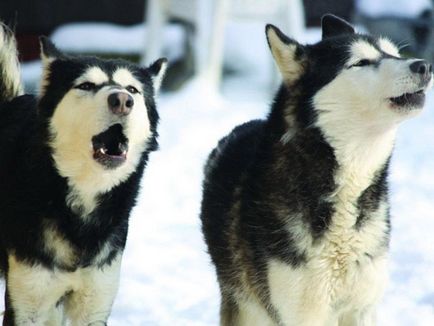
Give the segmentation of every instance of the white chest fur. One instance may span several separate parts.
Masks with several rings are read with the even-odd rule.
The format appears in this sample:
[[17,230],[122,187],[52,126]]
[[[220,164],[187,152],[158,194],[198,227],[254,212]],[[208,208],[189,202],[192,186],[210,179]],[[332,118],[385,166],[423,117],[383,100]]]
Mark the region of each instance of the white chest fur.
[[387,259],[385,251],[381,249],[388,229],[386,220],[387,216],[388,205],[385,200],[381,201],[377,210],[371,213],[360,229],[355,227],[358,214],[357,199],[372,179],[353,178],[344,171],[339,172],[336,179],[346,180],[336,191],[329,199],[333,204],[334,212],[327,230],[321,239],[314,241],[312,237],[307,241],[299,242],[299,248],[306,254],[306,263],[296,268],[274,260],[270,261],[268,268],[268,276],[271,302],[277,309],[284,325],[334,325],[342,318],[351,318],[356,314],[366,315],[378,301],[383,292],[387,277],[386,269]]

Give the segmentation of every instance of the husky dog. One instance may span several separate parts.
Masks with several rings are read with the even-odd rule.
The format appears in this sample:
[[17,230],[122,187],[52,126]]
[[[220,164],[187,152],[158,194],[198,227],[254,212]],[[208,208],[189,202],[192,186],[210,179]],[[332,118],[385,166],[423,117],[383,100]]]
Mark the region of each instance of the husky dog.
[[92,57],[73,57],[63,54],[46,38],[41,38],[41,55],[44,67],[39,96],[23,95],[13,35],[5,26],[1,26],[0,33],[0,181],[0,262],[6,281],[4,325],[62,325],[68,318],[72,325],[105,325],[118,287],[121,258],[127,235],[129,215],[137,197],[140,180],[150,152],[157,148],[156,133],[158,118],[154,98],[165,70],[167,60],[161,59],[145,69],[121,60],[102,60]]
[[206,165],[201,217],[206,241],[216,270],[221,292],[221,325],[284,325],[288,326],[375,325],[375,307],[381,296],[387,279],[386,265],[390,230],[387,175],[398,124],[419,113],[424,105],[425,93],[432,83],[432,66],[423,60],[401,58],[398,49],[386,39],[357,34],[351,25],[335,16],[326,14],[322,21],[322,41],[312,45],[301,45],[270,24],[266,28],[267,41],[284,80],[267,119],[251,121],[237,127],[221,141],[211,154]]

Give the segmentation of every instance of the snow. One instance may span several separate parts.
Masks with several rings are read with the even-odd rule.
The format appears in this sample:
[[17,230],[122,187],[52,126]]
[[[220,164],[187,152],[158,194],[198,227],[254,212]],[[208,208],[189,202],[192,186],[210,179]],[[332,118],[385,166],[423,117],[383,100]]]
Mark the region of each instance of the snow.
[[[56,29],[51,36],[52,41],[61,49],[67,52],[78,53],[107,53],[128,54],[135,53],[140,55],[145,47],[147,36],[147,27],[141,24],[130,26],[121,26],[108,23],[70,23],[62,26]],[[168,24],[164,30],[163,38],[165,41],[163,45],[165,52],[164,54],[171,60],[179,59],[183,52],[183,44],[185,37],[183,30],[176,25]]]
[[[159,95],[158,106],[161,118],[159,129],[160,150],[152,154],[144,176],[138,202],[131,217],[129,236],[123,259],[120,288],[109,321],[110,325],[175,325],[203,326],[218,325],[219,294],[215,275],[203,241],[198,217],[201,197],[202,167],[208,154],[220,138],[227,134],[234,126],[251,119],[266,117],[272,97],[271,65],[262,28],[252,28],[250,33],[243,34],[243,39],[237,42],[236,32],[230,36],[230,49],[225,50],[226,59],[238,72],[224,79],[219,94],[207,87],[206,81],[196,80],[179,92]],[[379,326],[425,326],[434,325],[434,236],[434,154],[434,92],[430,92],[423,115],[404,123],[401,127],[391,168],[392,235],[390,269],[390,282],[378,312]],[[24,78],[37,73],[37,62],[24,69]],[[305,38],[311,40],[319,35],[314,33]]]

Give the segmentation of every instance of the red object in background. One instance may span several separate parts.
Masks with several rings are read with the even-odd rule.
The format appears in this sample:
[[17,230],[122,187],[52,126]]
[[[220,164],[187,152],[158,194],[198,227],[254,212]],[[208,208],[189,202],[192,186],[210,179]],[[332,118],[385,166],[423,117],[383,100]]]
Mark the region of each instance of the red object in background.
[[16,35],[17,40],[17,44],[19,55],[20,61],[27,61],[36,60],[40,58],[39,34],[28,34],[30,33],[22,34],[20,33]]

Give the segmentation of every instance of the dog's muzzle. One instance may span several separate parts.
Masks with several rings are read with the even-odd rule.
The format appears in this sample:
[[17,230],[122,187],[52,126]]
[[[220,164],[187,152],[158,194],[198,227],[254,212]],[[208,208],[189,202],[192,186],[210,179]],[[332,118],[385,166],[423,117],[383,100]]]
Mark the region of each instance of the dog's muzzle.
[[411,92],[405,93],[399,96],[390,98],[393,107],[400,109],[402,108],[411,109],[420,109],[424,106],[425,100],[425,93],[433,77],[433,70],[431,64],[424,60],[417,60],[408,65],[411,72],[416,78],[419,89],[415,91]]

